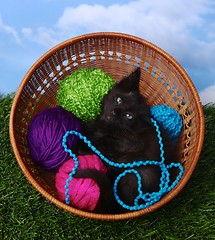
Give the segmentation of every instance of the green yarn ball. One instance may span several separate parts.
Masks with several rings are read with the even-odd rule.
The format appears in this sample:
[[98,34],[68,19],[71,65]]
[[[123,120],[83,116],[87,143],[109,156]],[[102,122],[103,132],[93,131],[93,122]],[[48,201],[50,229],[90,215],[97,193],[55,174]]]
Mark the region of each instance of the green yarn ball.
[[101,112],[101,103],[104,96],[115,84],[115,80],[109,75],[100,69],[88,68],[81,68],[65,78],[59,83],[60,87],[57,93],[57,103],[65,109],[73,113],[77,117],[81,120],[85,122],[95,119]]

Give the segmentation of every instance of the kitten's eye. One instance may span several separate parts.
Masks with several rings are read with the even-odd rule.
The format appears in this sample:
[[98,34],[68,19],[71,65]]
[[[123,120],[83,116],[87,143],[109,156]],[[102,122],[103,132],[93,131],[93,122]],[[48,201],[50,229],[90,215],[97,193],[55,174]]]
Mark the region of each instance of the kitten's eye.
[[132,120],[133,119],[133,115],[129,113],[127,113],[126,116],[127,119]]
[[122,103],[122,100],[119,96],[118,98],[117,96],[116,101],[118,105]]

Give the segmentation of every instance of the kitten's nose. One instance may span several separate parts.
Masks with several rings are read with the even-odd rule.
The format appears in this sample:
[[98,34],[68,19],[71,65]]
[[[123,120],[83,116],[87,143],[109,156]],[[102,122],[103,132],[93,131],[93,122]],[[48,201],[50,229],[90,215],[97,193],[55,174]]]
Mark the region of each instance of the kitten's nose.
[[114,119],[119,115],[120,111],[119,109],[114,109],[110,111],[108,115],[106,115],[107,119],[109,120],[113,120]]
[[112,110],[111,113],[112,116],[116,116],[116,111],[114,110]]
[[110,111],[112,112],[110,112],[112,116],[115,116],[120,114],[120,110],[117,108],[112,110]]

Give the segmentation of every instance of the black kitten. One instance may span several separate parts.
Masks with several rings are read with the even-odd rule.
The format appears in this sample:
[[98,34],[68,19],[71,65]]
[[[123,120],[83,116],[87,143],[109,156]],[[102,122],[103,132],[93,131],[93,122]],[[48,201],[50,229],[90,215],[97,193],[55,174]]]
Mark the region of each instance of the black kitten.
[[[103,99],[101,115],[95,120],[89,123],[84,126],[84,134],[101,153],[110,160],[119,163],[125,163],[143,160],[160,160],[160,147],[158,141],[157,133],[150,117],[150,108],[146,102],[145,98],[139,93],[140,73],[140,68],[137,68],[136,70],[116,84]],[[109,190],[113,188],[113,183],[117,176],[124,170],[107,166],[108,170],[107,179],[101,179],[105,176],[97,176],[93,178],[99,183],[100,187],[108,189],[107,192],[103,191],[102,199],[100,206],[106,207],[107,212],[122,210],[113,199],[113,193]],[[153,192],[159,190],[160,176],[160,168],[155,166],[143,166],[135,168],[140,174],[142,179],[143,192]],[[118,188],[118,193],[121,200],[128,205],[133,206],[134,204],[134,200],[138,195],[136,175],[130,174],[122,178],[119,183]],[[173,152],[172,145],[163,133],[163,140],[165,148],[165,157],[167,162],[172,161]],[[94,175],[89,171],[79,172],[79,177],[84,176],[84,174]],[[109,199],[111,203],[107,203]]]

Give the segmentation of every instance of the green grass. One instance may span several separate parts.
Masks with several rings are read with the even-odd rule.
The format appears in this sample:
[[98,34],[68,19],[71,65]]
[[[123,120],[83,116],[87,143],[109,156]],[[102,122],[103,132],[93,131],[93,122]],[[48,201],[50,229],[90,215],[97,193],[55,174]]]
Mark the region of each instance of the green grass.
[[215,239],[215,137],[215,107],[204,107],[206,123],[206,130],[205,141],[202,153],[196,168],[190,180],[179,195],[166,205],[152,213],[138,218],[122,221],[108,222],[104,221],[90,220],[73,215],[58,208],[40,195],[28,182],[21,171],[16,161],[11,148],[9,140],[8,125],[12,97],[8,96],[0,99],[0,158],[1,162],[0,167],[0,239],[13,239],[17,240],[34,239],[45,240],[88,239],[92,240],[101,239],[137,239],[183,239]]

